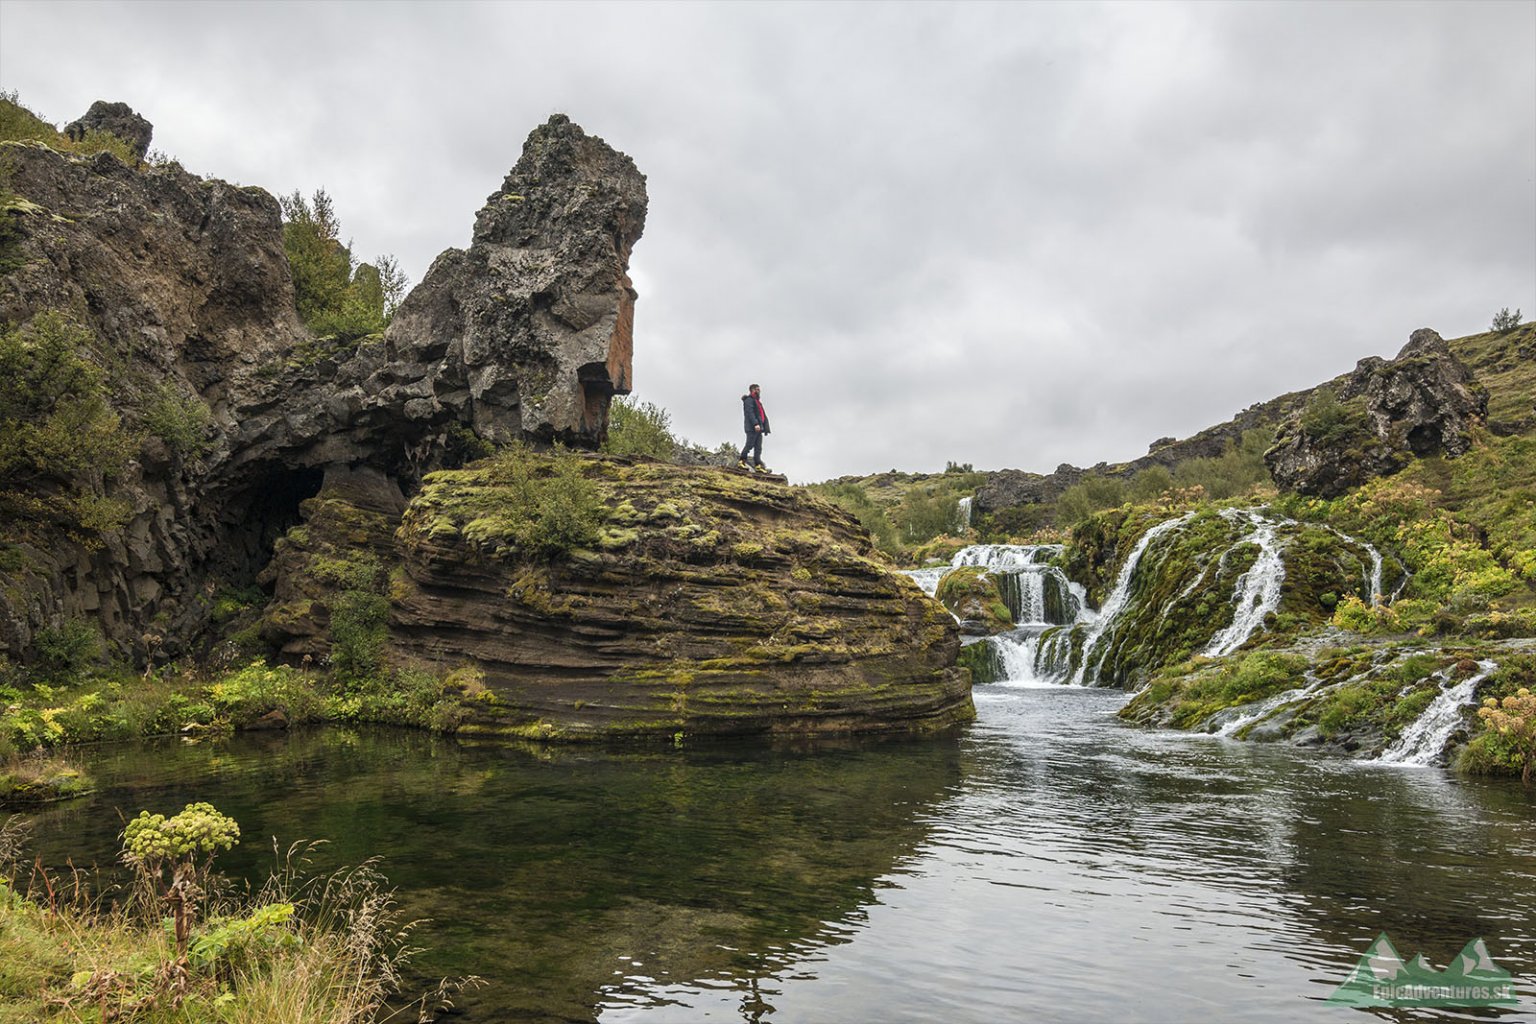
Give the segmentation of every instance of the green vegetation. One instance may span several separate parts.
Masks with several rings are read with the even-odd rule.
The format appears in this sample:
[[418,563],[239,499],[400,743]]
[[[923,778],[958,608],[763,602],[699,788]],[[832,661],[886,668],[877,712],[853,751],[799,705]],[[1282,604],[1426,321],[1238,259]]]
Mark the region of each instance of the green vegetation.
[[0,808],[13,808],[58,801],[92,792],[95,787],[87,773],[63,757],[43,752],[35,752],[27,755],[14,755],[0,761]]
[[176,733],[213,735],[256,726],[275,711],[284,723],[368,722],[452,731],[466,718],[469,709],[492,698],[476,672],[464,668],[443,675],[411,667],[379,667],[372,676],[356,674],[359,666],[329,674],[256,660],[230,672],[208,675],[171,668],[141,676],[122,669],[102,669],[80,675],[65,684],[12,682],[0,687],[0,759],[41,747],[138,738]]
[[950,572],[940,581],[935,597],[960,619],[982,622],[989,633],[1001,632],[1013,627],[1013,617],[998,587],[998,578],[980,567],[961,567]]
[[[16,864],[21,831],[10,822],[0,832],[0,860],[9,865],[0,876],[0,1019],[39,1023],[132,1021],[144,1024],[363,1024],[374,1020],[401,987],[401,969],[408,961],[407,934],[381,877],[369,866],[308,878],[300,870],[306,847],[295,846],[260,891],[237,896],[211,872],[215,855],[238,842],[239,825],[207,803],[193,803],[171,817],[142,811],[124,830],[123,859],[137,879],[115,903],[93,897],[79,873],[69,884]],[[441,984],[437,991],[411,1005],[425,1011],[428,1001],[444,1006],[455,985]]]
[[1513,330],[1519,327],[1522,321],[1522,314],[1518,308],[1512,312],[1505,306],[1494,316],[1490,326],[1492,331],[1501,333]]
[[106,494],[107,482],[124,467],[138,445],[109,406],[105,374],[93,357],[97,347],[94,334],[64,313],[51,311],[38,314],[28,324],[0,332],[0,521],[6,522],[2,539],[15,539],[34,526],[65,528],[89,546],[97,535],[121,526],[132,512],[125,503]]
[[212,413],[206,402],[197,394],[183,392],[173,381],[165,380],[152,385],[143,412],[143,424],[145,429],[162,440],[171,451],[179,455],[195,457],[204,454],[212,446],[208,434],[213,421]]
[[442,471],[427,475],[417,505],[436,514],[439,521],[435,529],[450,529],[475,542],[510,551],[523,551],[547,558],[597,544],[601,507],[597,485],[586,477],[587,463],[575,453],[559,447],[550,454],[538,454],[520,443],[500,450],[493,458],[467,469]]
[[[1161,705],[1168,724],[1180,728],[1197,727],[1219,711],[1257,701],[1300,685],[1308,665],[1307,658],[1298,655],[1258,651],[1241,656],[1202,663],[1211,667],[1179,685],[1179,680],[1189,670],[1182,667],[1158,679],[1133,701]],[[1127,707],[1123,717],[1135,719],[1142,708]]]
[[915,561],[932,542],[946,537],[959,538],[967,532],[959,519],[958,502],[971,494],[988,476],[951,461],[943,474],[917,474],[890,472],[860,479],[847,478],[811,485],[810,490],[853,514],[872,536],[879,550],[900,561]]
[[1461,751],[1457,761],[1457,768],[1476,774],[1519,774],[1524,784],[1529,785],[1536,770],[1536,685],[1536,654],[1522,654],[1505,658],[1483,691],[1485,695],[1477,714],[1481,729]]
[[295,299],[299,316],[315,335],[347,341],[378,333],[385,328],[405,294],[408,281],[392,256],[382,256],[373,264],[356,264],[350,246],[339,241],[340,226],[330,196],[321,188],[308,201],[298,191],[280,199],[285,219],[283,237],[295,289]]
[[670,414],[657,404],[623,396],[615,396],[609,405],[608,434],[603,446],[605,452],[620,455],[641,455],[666,461],[672,459],[681,443],[671,430]]

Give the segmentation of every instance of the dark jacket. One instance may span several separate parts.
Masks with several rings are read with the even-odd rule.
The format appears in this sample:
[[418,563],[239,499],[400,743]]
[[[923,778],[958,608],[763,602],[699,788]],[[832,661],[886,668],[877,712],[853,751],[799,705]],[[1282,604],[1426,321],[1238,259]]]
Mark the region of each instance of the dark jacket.
[[748,434],[755,433],[755,428],[760,425],[764,434],[771,433],[768,418],[759,401],[750,392],[742,396],[744,415],[744,429]]

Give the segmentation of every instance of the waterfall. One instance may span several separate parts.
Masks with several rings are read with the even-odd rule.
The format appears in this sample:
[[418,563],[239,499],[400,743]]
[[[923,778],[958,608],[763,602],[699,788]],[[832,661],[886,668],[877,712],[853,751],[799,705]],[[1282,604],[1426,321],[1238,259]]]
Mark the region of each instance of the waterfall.
[[[1135,571],[1143,555],[1152,542],[1164,534],[1181,526],[1193,516],[1192,512],[1152,527],[1143,534],[1127,558],[1118,575],[1113,590],[1089,626],[1089,631],[1083,642],[1081,661],[1071,681],[1075,685],[1085,685],[1091,656],[1105,635],[1111,631],[1116,619],[1128,603],[1131,584]],[[1106,648],[1094,665],[1092,683],[1097,681],[1104,657],[1109,653]]]
[[1478,661],[1478,671],[1459,684],[1448,687],[1450,668],[1441,672],[1440,692],[1417,720],[1403,730],[1396,742],[1379,756],[1378,760],[1385,763],[1420,765],[1432,765],[1438,762],[1453,734],[1464,725],[1464,710],[1475,701],[1475,689],[1496,667],[1495,662]]
[[[1115,634],[1125,615],[1151,613],[1151,609],[1138,610],[1131,591],[1147,554],[1165,536],[1187,524],[1196,513],[1189,512],[1154,525],[1142,534],[1127,556],[1102,607],[1096,612],[1089,606],[1085,589],[1050,562],[1065,551],[1062,545],[970,545],[954,555],[949,566],[907,571],[927,594],[934,594],[943,576],[955,567],[983,568],[995,581],[1014,622],[1014,629],[977,642],[987,644],[986,672],[1015,683],[1097,685],[1116,650]],[[1250,509],[1223,509],[1217,513],[1230,525],[1235,536],[1220,553],[1197,553],[1198,573],[1191,565],[1188,584],[1180,580],[1176,595],[1154,611],[1162,619],[1178,609],[1188,615],[1187,601],[1201,588],[1231,577],[1226,566],[1241,548],[1258,547],[1257,558],[1232,584],[1232,620],[1210,638],[1200,653],[1211,658],[1229,655],[1249,641],[1278,607],[1286,577],[1282,530],[1301,528],[1297,522]],[[1340,533],[1340,539],[1372,555],[1367,586],[1381,586],[1381,556],[1371,545]],[[1246,720],[1228,724],[1235,732]],[[1273,709],[1254,708],[1255,717]]]
[[939,566],[941,567],[923,568],[897,571],[911,578],[928,597],[934,597],[941,579],[950,571],[950,566]]
[[956,519],[961,533],[971,528],[972,518],[972,506],[973,496],[966,496],[957,500]]
[[1249,510],[1222,509],[1220,515],[1230,521],[1246,520],[1254,529],[1234,545],[1257,544],[1261,552],[1251,567],[1238,578],[1233,601],[1235,608],[1232,622],[1214,636],[1201,654],[1208,657],[1221,657],[1239,648],[1278,606],[1285,572],[1277,536],[1277,524]]
[[1363,548],[1370,558],[1370,566],[1364,572],[1365,600],[1366,604],[1371,606],[1390,602],[1396,595],[1389,598],[1384,592],[1383,574],[1384,560],[1382,554],[1373,544],[1351,536],[1332,526],[1323,527],[1348,543]]

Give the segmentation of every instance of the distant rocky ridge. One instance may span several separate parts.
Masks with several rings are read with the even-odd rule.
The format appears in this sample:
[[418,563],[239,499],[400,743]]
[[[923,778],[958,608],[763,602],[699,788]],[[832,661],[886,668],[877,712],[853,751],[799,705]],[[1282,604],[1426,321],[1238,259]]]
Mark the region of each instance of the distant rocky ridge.
[[[1275,431],[1274,443],[1264,460],[1280,489],[1331,497],[1375,477],[1398,471],[1412,458],[1441,453],[1454,458],[1469,449],[1471,428],[1487,421],[1488,391],[1433,329],[1418,329],[1394,360],[1371,357],[1361,360],[1354,371],[1326,383],[1250,406],[1227,421],[1184,439],[1163,438],[1153,442],[1145,456],[1120,464],[1101,463],[1086,469],[1064,464],[1048,475],[1009,469],[994,472],[976,492],[972,508],[978,516],[1057,501],[1069,487],[1091,477],[1128,479],[1152,467],[1172,468],[1190,459],[1218,457],[1239,444],[1249,430]],[[1359,429],[1353,433],[1341,432],[1323,443],[1304,426],[1304,413],[1313,397],[1325,389],[1347,406]]]
[[1442,454],[1453,458],[1464,454],[1472,447],[1471,429],[1486,420],[1489,394],[1434,330],[1418,329],[1392,362],[1374,356],[1360,361],[1355,371],[1338,386],[1336,400],[1341,403],[1334,422],[1318,426],[1304,413],[1289,417],[1265,459],[1274,481],[1283,489],[1332,498],[1373,478],[1389,475],[1403,468],[1413,458]]

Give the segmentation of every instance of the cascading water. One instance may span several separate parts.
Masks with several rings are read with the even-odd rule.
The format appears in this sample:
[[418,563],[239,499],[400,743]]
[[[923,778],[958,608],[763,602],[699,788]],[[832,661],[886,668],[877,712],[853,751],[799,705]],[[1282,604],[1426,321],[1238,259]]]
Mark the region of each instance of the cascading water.
[[[1387,603],[1396,596],[1394,592],[1391,599],[1385,594],[1383,581],[1384,559],[1379,550],[1370,543],[1351,536],[1331,526],[1325,526],[1327,530],[1345,542],[1362,548],[1370,558],[1370,567],[1364,571],[1365,594],[1361,596],[1368,605]],[[1402,581],[1406,582],[1406,574]]]
[[[1063,545],[972,545],[955,554],[949,566],[909,571],[920,587],[932,596],[946,573],[960,567],[980,567],[993,577],[1015,623],[1014,629],[975,642],[988,645],[981,678],[1020,684],[1097,685],[1122,668],[1122,634],[1144,644],[1160,630],[1171,630],[1168,617],[1177,611],[1174,621],[1189,621],[1190,606],[1212,588],[1231,586],[1232,619],[1207,640],[1200,653],[1218,658],[1237,651],[1263,628],[1264,621],[1278,608],[1285,582],[1285,537],[1302,524],[1249,509],[1224,509],[1217,514],[1229,525],[1226,546],[1218,553],[1213,549],[1168,562],[1168,541],[1196,516],[1192,511],[1147,529],[1128,553],[1100,610],[1090,608],[1084,588],[1051,562],[1064,551]],[[1161,596],[1155,609],[1136,597],[1148,593],[1137,580],[1145,564],[1162,573],[1172,564],[1191,578],[1176,581],[1175,597]],[[1372,555],[1367,587],[1380,587],[1381,557],[1370,545],[1339,533],[1340,539]],[[1259,549],[1247,570],[1231,578],[1239,551]],[[1140,621],[1131,634],[1125,632],[1130,621]],[[1147,614],[1156,619],[1149,628]]]
[[1235,609],[1232,622],[1214,636],[1201,654],[1208,657],[1220,657],[1230,653],[1247,641],[1268,615],[1278,607],[1285,573],[1277,531],[1278,524],[1250,510],[1223,509],[1220,514],[1230,521],[1246,520],[1254,529],[1238,541],[1238,545],[1255,544],[1261,549],[1259,555],[1251,567],[1238,578],[1234,596]]
[[967,496],[958,499],[956,513],[957,524],[962,532],[971,528],[972,516],[972,508],[973,496]]
[[1493,661],[1478,661],[1478,671],[1454,686],[1448,686],[1451,668],[1441,672],[1440,692],[1415,722],[1404,729],[1396,742],[1379,756],[1379,762],[1412,765],[1432,765],[1438,762],[1452,736],[1464,723],[1464,710],[1475,701],[1476,687],[1497,667]]
[[[1158,537],[1181,526],[1191,518],[1193,513],[1187,514],[1161,523],[1146,531],[1138,541],[1118,574],[1114,588],[1089,626],[1089,630],[1083,642],[1081,661],[1071,680],[1074,685],[1097,682],[1102,668],[1102,661],[1109,651],[1103,643],[1107,635],[1111,635],[1116,620],[1129,602],[1131,586],[1135,571],[1147,549]],[[1099,660],[1092,662],[1092,677],[1089,679],[1089,666],[1093,654],[1102,644],[1106,648],[1099,653]]]

